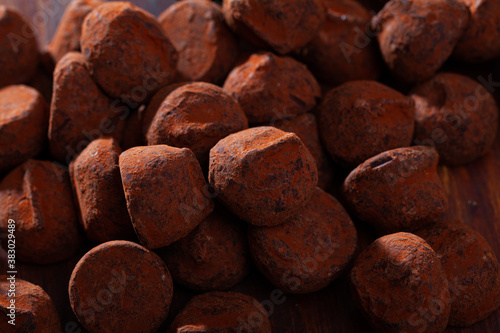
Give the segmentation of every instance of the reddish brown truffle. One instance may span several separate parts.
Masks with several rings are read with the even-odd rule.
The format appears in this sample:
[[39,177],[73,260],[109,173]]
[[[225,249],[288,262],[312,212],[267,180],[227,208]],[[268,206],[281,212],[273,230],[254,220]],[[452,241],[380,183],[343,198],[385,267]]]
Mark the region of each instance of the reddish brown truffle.
[[222,207],[218,207],[188,235],[166,248],[161,250],[159,254],[168,266],[174,281],[190,289],[203,291],[216,290],[227,290],[241,281],[249,271],[250,261],[246,236],[246,229],[240,220]]
[[32,88],[22,85],[16,85],[0,89],[0,173],[7,171],[16,166],[22,163],[26,160],[39,154],[47,142],[47,134],[49,111],[48,106],[44,99],[39,92]]
[[6,86],[15,84],[26,83],[35,74],[39,61],[39,54],[36,36],[30,25],[15,8],[0,5],[0,88]]
[[461,75],[450,73],[440,73],[432,79],[416,87],[412,92],[411,96],[415,102],[416,114],[415,134],[414,143],[422,145],[430,145],[436,147],[442,163],[453,165],[465,164],[473,161],[489,152],[494,142],[498,128],[499,111],[493,96],[478,82]]
[[53,94],[50,113],[49,135],[50,151],[52,156],[58,161],[68,163],[92,141],[107,135],[111,135],[119,139],[122,133],[123,125],[123,115],[121,111],[100,89],[91,78],[85,59],[82,54],[75,52],[70,52],[63,57],[56,67],[54,74],[54,81]]
[[449,57],[467,25],[469,14],[466,6],[456,0],[391,0],[384,7],[372,20],[373,29],[376,30],[381,52],[386,63],[395,77],[407,82],[418,82],[430,79]]
[[135,234],[128,213],[122,186],[118,161],[121,150],[115,140],[108,138],[93,141],[70,165],[70,172],[77,203],[79,207],[82,224],[89,240],[99,243],[117,239],[131,239]]
[[500,57],[500,2],[496,0],[458,0],[468,6],[470,13],[470,18],[464,33],[456,46],[453,55],[458,60],[469,63],[475,63],[484,62],[495,58]]
[[159,24],[153,16],[145,11],[127,2],[107,2],[89,13],[83,22],[81,40],[81,49],[89,63],[92,76],[100,87],[111,97],[138,102],[145,102],[160,88],[169,84],[174,78],[177,59],[177,53],[169,40],[165,37]]
[[277,53],[284,54],[297,50],[305,45],[315,36],[324,20],[325,16],[325,10],[322,0],[275,0],[271,1],[259,0],[223,0],[223,10],[225,19],[229,26],[240,36],[250,42],[258,46],[270,45]]
[[443,221],[419,230],[415,233],[426,240],[437,253],[449,281],[451,297],[451,311],[449,324],[456,326],[469,326],[486,318],[500,306],[500,274],[498,261],[492,249],[485,239],[477,232],[465,225],[457,222]]
[[317,188],[306,206],[281,225],[272,227],[264,227],[250,226],[249,231],[249,242],[251,254],[259,270],[276,286],[282,291],[292,293],[310,293],[326,287],[341,273],[350,260],[356,247],[357,237],[357,232],[349,216],[339,202],[321,189]]
[[47,264],[65,260],[73,256],[79,248],[82,242],[78,227],[78,219],[73,201],[70,182],[66,170],[54,163],[46,161],[28,160],[7,175],[0,184],[0,201],[2,205],[0,212],[0,232],[6,234],[8,227],[8,219],[15,220],[16,258],[24,262],[40,264]]
[[438,155],[434,149],[422,146],[413,147],[394,149],[372,157],[360,165],[350,173],[344,182],[342,190],[348,205],[360,219],[374,226],[379,232],[384,233],[415,230],[437,219],[447,210],[447,198],[437,173]]
[[183,85],[170,93],[161,104],[153,119],[146,135],[148,145],[166,144],[172,146],[190,148],[200,162],[204,164],[208,161],[210,149],[220,140],[228,135],[248,128],[247,118],[236,101],[219,87],[209,83],[196,82]]
[[213,203],[201,168],[193,153],[187,148],[180,149],[164,145],[154,145],[156,146],[138,147],[132,148],[122,153],[119,158],[120,171],[128,209],[135,231],[142,244],[148,248],[153,249],[169,245],[187,235],[204,219],[209,215],[213,208]]
[[413,139],[415,110],[413,100],[384,85],[374,81],[352,81],[344,84],[328,92],[319,107],[319,129],[322,140],[327,150],[335,161],[347,168],[353,168],[369,158],[385,151],[410,145]]
[[72,0],[66,8],[55,33],[50,43],[47,47],[47,50],[55,64],[67,53],[74,51],[80,51],[80,41],[82,26],[82,24],[86,16],[95,8],[104,3],[102,0]]
[[381,68],[377,44],[371,39],[372,33],[369,29],[371,17],[370,12],[355,0],[322,0],[327,8],[325,21],[320,30],[312,40],[299,53],[300,58],[307,64],[318,80],[332,85],[336,85],[353,80],[375,80],[379,75]]
[[[2,318],[0,321],[0,331],[5,333],[22,332],[52,333],[61,331],[61,325],[58,313],[55,306],[50,297],[42,288],[38,286],[10,275],[0,275],[0,314]],[[16,303],[10,303],[13,299]]]
[[247,222],[255,225],[266,226],[278,225],[299,211],[307,203],[314,191],[318,181],[317,168],[314,158],[296,134],[284,132],[273,127],[256,127],[233,134],[221,140],[210,152],[209,181],[219,195],[218,198],[234,213]]
[[188,0],[174,3],[158,17],[159,22],[166,36],[172,43],[179,55],[177,67],[181,80],[204,81],[214,83],[219,83],[224,79],[236,61],[238,54],[238,43],[224,22],[221,6],[209,0]]
[[326,190],[330,186],[333,179],[333,165],[328,155],[323,148],[320,141],[316,117],[310,113],[306,113],[291,119],[278,120],[272,125],[286,132],[291,132],[295,133],[309,150],[313,156],[315,158],[318,170],[318,186]]
[[320,87],[315,78],[304,65],[289,57],[280,57],[270,53],[260,53],[252,55],[242,64],[232,70],[225,82],[223,88],[238,101],[248,118],[249,122],[256,123],[292,117],[310,110],[316,105],[316,100],[321,97]]
[[450,312],[450,293],[447,279],[438,257],[431,247],[421,238],[409,233],[396,233],[379,238],[360,254],[351,272],[351,280],[354,298],[376,332],[394,333],[401,332],[416,333],[420,332],[435,333],[444,332],[447,325]]
[[156,332],[167,316],[173,293],[172,281],[168,270],[164,263],[156,254],[137,244],[126,241],[112,241],[100,245],[87,252],[80,260],[73,270],[69,284],[69,297],[71,306],[78,319],[90,333],[99,333],[132,332],[143,333]]
[[254,298],[240,293],[232,292],[210,292],[193,297],[183,310],[178,314],[173,322],[168,329],[167,333],[194,332],[218,332],[222,333],[239,332],[266,333],[271,333],[271,325],[268,316],[264,307]]

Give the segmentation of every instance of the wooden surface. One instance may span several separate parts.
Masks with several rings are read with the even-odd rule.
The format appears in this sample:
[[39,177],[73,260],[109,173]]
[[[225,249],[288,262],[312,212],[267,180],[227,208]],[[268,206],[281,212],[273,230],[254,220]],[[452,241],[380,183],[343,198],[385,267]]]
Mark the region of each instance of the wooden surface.
[[[500,257],[500,139],[498,136],[493,151],[488,155],[480,160],[467,166],[454,168],[439,167],[439,172],[449,198],[449,217],[459,219],[482,233],[492,246],[497,256]],[[271,316],[274,332],[282,333],[289,332],[354,332],[365,333],[371,331],[361,314],[354,306],[349,295],[347,277],[344,275],[325,289],[309,295],[286,295],[282,304],[275,305]],[[78,255],[66,262],[50,266],[18,265],[18,277],[42,286],[53,299],[59,311],[63,325],[62,332],[86,332],[77,322],[69,305],[67,290],[68,279],[74,266],[79,259],[92,245],[88,244]],[[52,35],[65,6],[69,0],[0,0],[0,4],[8,4],[19,8],[31,21],[38,22],[37,29],[42,44],[47,43]],[[254,268],[251,274],[239,285],[232,289],[254,296],[260,301],[270,300],[274,288]],[[469,328],[448,328],[446,332],[495,333],[500,332],[500,309],[485,320]],[[449,67],[477,78],[480,74],[486,78],[491,74],[494,81],[500,81],[500,64],[487,64],[482,66],[465,68],[454,66]],[[193,294],[185,289],[176,286],[173,303],[168,320],[159,332],[163,332],[174,315],[180,310]],[[133,2],[157,15],[167,7],[172,0],[138,0]],[[360,248],[366,246],[375,236],[365,225],[357,223],[360,236]],[[500,87],[496,87],[495,95],[500,101]]]

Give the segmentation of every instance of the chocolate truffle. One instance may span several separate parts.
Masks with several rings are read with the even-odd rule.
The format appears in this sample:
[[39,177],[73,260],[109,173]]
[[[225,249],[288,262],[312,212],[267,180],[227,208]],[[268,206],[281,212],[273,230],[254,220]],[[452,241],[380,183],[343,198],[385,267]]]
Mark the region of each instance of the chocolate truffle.
[[431,247],[424,240],[417,236],[409,233],[396,233],[379,238],[360,254],[351,272],[351,279],[353,294],[355,300],[368,319],[373,329],[377,332],[395,333],[402,332],[414,333],[423,332],[433,333],[444,332],[447,325],[450,312],[450,293],[447,279],[438,257]]
[[416,147],[400,148],[384,152],[369,159],[360,165],[350,173],[344,182],[342,190],[348,206],[358,218],[374,226],[377,231],[384,233],[415,230],[437,219],[447,210],[447,197],[437,173],[438,155],[434,149],[423,146],[415,146]]
[[67,164],[92,141],[107,135],[111,135],[119,139],[122,134],[123,124],[123,118],[119,108],[109,99],[93,81],[88,70],[88,65],[83,55],[76,52],[70,52],[65,55],[56,66],[54,73],[54,79],[53,94],[50,112],[49,135],[50,152],[55,159]]
[[49,113],[49,108],[46,102],[39,92],[32,88],[22,85],[15,85],[0,89],[0,173],[7,171],[16,166],[22,163],[26,160],[39,154],[47,142],[47,133]]
[[0,232],[6,234],[8,227],[8,220],[12,218],[15,222],[16,252],[16,258],[21,261],[38,264],[48,264],[66,260],[74,255],[82,243],[82,238],[79,231],[77,214],[73,201],[70,182],[66,170],[54,163],[46,161],[38,161],[30,159],[9,173],[0,184],[0,201],[2,205],[0,212]]
[[158,20],[166,36],[172,43],[179,55],[179,59],[177,63],[177,70],[181,80],[203,81],[214,83],[219,83],[224,79],[236,61],[238,54],[238,43],[225,23],[220,5],[208,0],[188,0],[174,3],[160,15]]
[[246,228],[240,220],[222,207],[218,207],[188,235],[166,248],[160,250],[159,254],[168,266],[174,281],[190,289],[203,291],[218,290],[227,290],[241,281],[249,271],[250,261],[246,236]]
[[213,203],[201,168],[192,151],[186,148],[181,149],[163,145],[132,148],[122,153],[119,158],[119,166],[128,209],[135,231],[142,244],[148,248],[153,249],[166,246],[189,234],[199,223],[209,215],[213,208]]
[[[61,331],[61,325],[58,313],[54,304],[50,297],[41,287],[18,278],[7,275],[0,275],[0,314],[2,318],[0,321],[0,331],[5,333],[12,332],[23,332],[52,333]],[[15,304],[10,302],[15,299]]]
[[406,82],[412,83],[426,80],[432,77],[449,57],[465,29],[469,18],[468,8],[462,3],[455,0],[391,0],[384,7],[372,20],[372,28],[376,31],[382,55],[393,75]]
[[465,164],[473,161],[489,152],[494,142],[497,132],[499,111],[493,96],[479,83],[467,77],[451,73],[439,73],[432,79],[416,87],[410,95],[415,102],[416,114],[415,135],[414,142],[418,144],[435,146],[439,154],[441,163],[451,165]]
[[247,222],[255,225],[266,226],[278,225],[284,222],[303,208],[312,195],[318,182],[317,168],[314,158],[296,134],[284,132],[273,127],[256,127],[233,134],[221,140],[210,152],[209,181],[219,195],[218,198],[234,213]]
[[258,0],[223,0],[223,10],[225,19],[228,24],[238,35],[257,46],[264,46],[269,45],[276,51],[281,54],[285,54],[297,50],[305,45],[315,36],[324,20],[325,16],[325,10],[322,0],[278,0],[274,1]]
[[177,147],[185,147],[191,149],[202,165],[208,162],[210,149],[220,140],[228,135],[248,128],[247,118],[236,101],[219,87],[209,83],[196,82],[181,86],[170,93],[161,104],[153,119],[146,135],[148,145],[166,144]]
[[259,270],[277,287],[284,292],[293,293],[309,293],[321,289],[331,283],[343,270],[350,260],[356,247],[357,237],[357,232],[349,216],[339,202],[321,189],[317,188],[307,205],[281,225],[270,227],[250,226],[249,231],[249,242],[251,254]]
[[318,80],[333,85],[337,85],[347,81],[360,80],[374,80],[378,77],[381,70],[381,61],[376,42],[372,40],[373,33],[369,30],[370,26],[371,15],[368,10],[355,0],[322,0],[327,8],[325,21],[316,35],[306,46],[299,51],[299,56],[308,66]]
[[0,5],[0,88],[6,86],[15,84],[26,83],[35,74],[39,61],[39,54],[36,36],[30,25],[15,8]]
[[128,213],[122,186],[118,161],[121,150],[114,139],[107,138],[94,140],[70,165],[70,173],[78,206],[80,211],[81,220],[88,239],[93,242],[101,243],[117,239],[131,239],[135,234]]
[[271,325],[268,316],[264,307],[254,298],[240,293],[232,292],[211,292],[193,297],[183,310],[177,315],[167,332],[169,333],[190,332],[219,332],[223,333],[236,332],[271,333]]
[[319,107],[319,129],[322,140],[327,150],[335,161],[347,168],[352,169],[367,159],[385,151],[410,145],[413,139],[414,125],[414,104],[411,99],[392,89],[380,83],[373,81],[352,81],[344,84],[328,92]]
[[500,274],[498,261],[493,251],[488,243],[480,234],[469,227],[458,222],[441,221],[428,227],[418,230],[416,234],[426,240],[435,251],[440,259],[450,285],[451,299],[451,311],[449,324],[455,326],[469,326],[486,318],[500,306]]
[[316,100],[321,97],[321,91],[319,85],[314,77],[309,71],[306,66],[289,57],[280,57],[270,53],[258,53],[252,55],[242,64],[232,70],[222,88],[237,100],[251,123],[267,122],[280,119],[292,117],[310,110],[316,105]]
[[71,306],[78,319],[90,333],[104,333],[127,332],[148,333],[156,332],[167,316],[173,293],[172,281],[168,270],[164,263],[156,254],[137,244],[126,241],[111,241],[93,248],[82,257],[73,270],[69,284],[69,297]]
[[83,22],[81,40],[81,49],[89,63],[92,76],[99,86],[111,97],[131,100],[137,103],[147,101],[158,89],[171,83],[174,78],[177,59],[177,53],[169,40],[165,37],[159,24],[152,15],[128,2],[118,2],[106,2],[89,13]]

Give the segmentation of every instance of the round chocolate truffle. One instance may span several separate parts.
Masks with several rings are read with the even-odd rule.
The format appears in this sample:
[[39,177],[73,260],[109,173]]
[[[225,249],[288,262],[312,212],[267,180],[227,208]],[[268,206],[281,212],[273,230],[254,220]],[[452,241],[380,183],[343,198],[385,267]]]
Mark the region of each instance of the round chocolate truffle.
[[317,168],[314,158],[296,134],[284,132],[273,127],[256,127],[233,134],[221,140],[210,152],[209,181],[218,194],[218,198],[234,213],[245,221],[255,225],[268,226],[281,224],[288,218],[300,211],[312,196],[318,181]]

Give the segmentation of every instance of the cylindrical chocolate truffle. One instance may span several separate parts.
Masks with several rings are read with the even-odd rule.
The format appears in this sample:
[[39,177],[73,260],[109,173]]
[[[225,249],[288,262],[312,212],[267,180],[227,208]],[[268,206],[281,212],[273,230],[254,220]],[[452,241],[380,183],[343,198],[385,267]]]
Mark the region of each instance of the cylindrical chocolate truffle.
[[177,66],[178,74],[182,80],[202,81],[214,83],[220,83],[229,72],[238,57],[238,45],[236,40],[225,23],[220,5],[208,0],[189,0],[174,3],[158,17],[159,22],[166,36],[172,43],[179,55]]
[[450,312],[450,296],[449,285],[445,273],[437,255],[429,245],[424,240],[417,236],[409,233],[396,233],[379,238],[360,254],[351,272],[351,279],[353,296],[359,307],[364,312],[375,332],[392,333],[400,332],[417,333],[421,332],[432,333],[444,332],[447,325]]
[[349,216],[339,202],[321,189],[317,188],[306,206],[281,225],[272,227],[264,227],[250,226],[249,231],[249,242],[251,254],[259,270],[276,286],[282,291],[292,293],[309,293],[321,289],[331,283],[343,270],[350,260],[356,247],[357,237],[357,232]]
[[26,83],[35,74],[39,61],[39,51],[36,36],[30,25],[15,8],[0,5],[0,88],[6,86],[15,84]]
[[91,73],[96,82],[109,96],[139,103],[146,102],[158,89],[171,83],[174,78],[177,59],[177,53],[169,40],[165,37],[161,28],[155,17],[143,10],[127,2],[106,2],[89,13],[83,22],[81,40],[81,48],[82,52],[89,62]]
[[23,332],[52,333],[61,331],[61,325],[58,313],[54,304],[50,297],[41,287],[18,278],[7,275],[0,275],[0,315],[2,315],[0,322],[0,331],[5,333],[14,332]]
[[416,146],[407,148],[400,148],[384,152],[369,159],[352,171],[345,180],[342,189],[347,205],[358,218],[370,224],[381,233],[387,233],[401,231],[413,231],[436,220],[447,210],[447,197],[437,173],[438,155],[435,149],[422,146]]
[[394,76],[406,82],[417,82],[426,80],[432,77],[436,72],[451,55],[456,44],[462,35],[469,19],[469,13],[467,7],[462,3],[455,0],[391,0],[384,7],[372,20],[372,27],[376,32],[383,58]]
[[146,135],[148,145],[166,144],[172,146],[190,148],[203,166],[208,162],[210,149],[220,140],[228,135],[248,128],[248,122],[244,113],[234,98],[230,96],[219,87],[209,83],[196,82],[183,85],[171,92],[161,104],[153,119]]
[[2,207],[0,211],[0,232],[6,234],[8,229],[8,220],[12,218],[15,222],[16,258],[21,261],[39,264],[48,264],[66,260],[75,254],[83,241],[79,231],[77,215],[73,200],[70,181],[66,170],[54,163],[46,161],[36,161],[30,159],[9,173],[0,184],[0,200]]
[[47,133],[49,114],[49,108],[46,102],[40,93],[34,89],[23,85],[15,85],[0,89],[0,173],[7,171],[40,153],[47,141]]
[[486,318],[500,306],[500,273],[498,260],[490,246],[480,234],[469,227],[458,222],[441,221],[428,227],[418,230],[416,234],[426,240],[437,253],[449,281],[451,297],[451,311],[449,324],[456,326],[469,326]]
[[467,77],[451,73],[439,73],[432,79],[416,87],[411,94],[415,104],[416,113],[415,134],[414,143],[421,145],[428,145],[436,147],[442,164],[457,165],[471,162],[489,152],[497,135],[499,111],[493,96],[479,83]]
[[154,145],[156,146],[138,147],[132,148],[122,153],[119,158],[119,166],[128,209],[136,234],[143,245],[150,249],[160,248],[169,245],[190,233],[199,223],[209,215],[213,208],[213,203],[200,165],[191,150],[184,148],[176,148],[165,145]]
[[240,293],[232,292],[210,292],[193,297],[183,310],[177,315],[167,331],[168,333],[193,332],[219,332],[223,333],[236,332],[271,333],[271,325],[268,316],[264,307],[254,298]]
[[319,129],[322,140],[333,159],[345,167],[352,169],[367,159],[385,151],[401,147],[409,146],[412,142],[414,129],[414,104],[412,99],[380,83],[373,81],[352,81],[344,84],[328,92],[319,107]]
[[84,230],[89,240],[99,243],[117,239],[130,239],[135,235],[127,209],[120,174],[118,162],[121,149],[113,138],[94,140],[70,165],[70,174]]
[[249,271],[250,261],[246,236],[246,228],[242,221],[222,207],[218,207],[188,235],[166,248],[160,250],[159,254],[168,266],[174,281],[191,289],[204,291],[217,290],[227,290],[241,281]]
[[155,333],[167,316],[173,293],[172,281],[168,270],[164,263],[156,254],[137,244],[126,241],[111,241],[93,248],[82,257],[73,270],[69,284],[69,297],[71,306],[78,319],[90,333],[109,333],[122,332]]
[[316,105],[316,100],[321,97],[320,86],[305,65],[289,57],[280,57],[270,53],[260,53],[252,55],[242,64],[232,70],[222,88],[237,100],[251,123],[265,122],[292,117],[310,110]]
[[233,134],[221,140],[210,152],[209,181],[218,194],[218,198],[234,213],[247,222],[255,225],[268,226],[281,224],[300,210],[308,202],[316,187],[318,180],[316,163],[314,158],[295,133],[287,133],[273,127],[256,127]]

